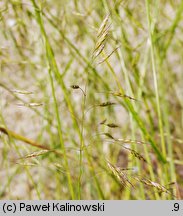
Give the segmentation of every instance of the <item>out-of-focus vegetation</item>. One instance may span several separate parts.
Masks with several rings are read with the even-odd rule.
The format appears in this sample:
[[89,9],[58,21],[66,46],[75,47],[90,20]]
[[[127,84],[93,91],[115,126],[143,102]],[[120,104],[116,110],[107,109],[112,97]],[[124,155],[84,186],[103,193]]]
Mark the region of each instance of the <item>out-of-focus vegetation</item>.
[[183,0],[177,0],[133,1],[127,0],[76,1],[58,0],[5,0],[0,2],[0,179],[0,199],[179,199],[183,198],[183,87]]

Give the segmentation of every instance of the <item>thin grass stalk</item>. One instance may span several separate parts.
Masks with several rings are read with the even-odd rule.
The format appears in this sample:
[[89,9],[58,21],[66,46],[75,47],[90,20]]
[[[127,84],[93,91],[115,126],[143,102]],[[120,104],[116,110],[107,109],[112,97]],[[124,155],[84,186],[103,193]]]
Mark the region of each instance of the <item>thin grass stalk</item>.
[[177,8],[178,8],[177,11],[175,18],[172,24],[170,29],[168,30],[170,30],[170,34],[168,35],[168,39],[166,41],[163,49],[161,50],[163,50],[163,54],[160,60],[160,63],[161,65],[166,57],[168,48],[169,48],[176,33],[175,32],[176,29],[182,18],[180,17],[182,17],[183,9],[183,0],[182,0],[180,4]]
[[[132,102],[125,98],[124,97],[126,107],[132,114],[133,115],[133,119],[135,120],[137,124],[140,128],[145,137],[150,143],[152,147],[157,155],[159,160],[165,163],[166,161],[166,159],[159,150],[154,142],[152,138],[149,134],[145,127],[145,126],[143,122],[137,113]],[[124,89],[123,88],[119,82],[114,70],[113,69],[110,65],[108,61],[109,60],[106,60],[106,64],[107,64],[114,77],[116,81],[117,85],[119,88],[120,93],[124,95],[125,93]],[[124,67],[124,62],[121,62],[123,71],[124,70],[126,70],[125,65]],[[106,56],[103,52],[104,57],[106,57]]]
[[[165,163],[166,161],[166,160],[162,154],[157,147],[152,138],[146,129],[144,124],[143,122],[135,110],[134,106],[129,99],[125,98],[124,99],[126,103],[126,105],[128,109],[132,114],[133,115],[133,119],[135,120],[137,124],[140,128],[142,132],[143,133],[145,138],[149,141],[152,147],[157,155],[159,160]],[[121,94],[125,94],[124,90],[119,82],[113,69],[111,66],[109,66],[109,68],[115,78]],[[109,63],[106,59],[106,64],[109,65],[111,65]],[[112,68],[112,72],[111,70]]]
[[[151,17],[150,12],[150,2],[149,0],[145,0],[146,6],[147,19],[148,25],[148,29],[150,46],[151,56],[151,60],[153,76],[154,85],[156,100],[156,105],[158,116],[158,122],[160,134],[161,140],[161,144],[162,154],[164,158],[167,158],[166,148],[164,134],[163,122],[161,110],[160,106],[159,89],[158,85],[157,72],[155,56],[155,50],[153,39],[153,33]],[[165,183],[166,185],[168,182],[168,171],[166,165],[163,169],[165,173],[165,175],[162,174],[162,171],[160,172],[162,184],[164,184],[164,179],[163,181],[164,178],[166,182]]]
[[[152,139],[146,131],[145,126],[144,128],[142,121],[141,123],[140,119],[134,109],[131,103],[127,99],[126,102],[128,104],[128,108],[130,108],[130,113],[132,113],[133,119],[135,116],[136,121],[139,125],[140,126],[141,126],[142,131],[145,136],[150,142],[152,146],[155,150],[155,152],[157,152],[156,149],[157,150],[156,146],[154,144]],[[124,91],[119,82],[114,70],[113,69],[109,62],[106,59],[106,62],[110,70],[115,78],[116,81],[118,86],[121,93],[124,94]],[[152,180],[155,180],[155,177],[151,166],[149,166],[151,176]],[[150,161],[149,154],[147,149],[145,146],[146,150],[146,157],[148,157],[149,159],[149,164],[151,163]],[[128,189],[126,192],[127,197],[130,196],[130,193]],[[159,197],[157,193],[155,193],[156,198],[158,198]],[[160,154],[157,154],[160,156],[161,153],[158,151]],[[143,190],[143,189],[141,189],[141,194]],[[143,188],[143,186],[141,187]]]
[[84,142],[84,126],[85,114],[86,98],[86,87],[84,93],[83,91],[83,95],[84,99],[83,97],[82,113],[82,118],[81,129],[80,144],[80,153],[79,157],[80,157],[79,161],[80,165],[80,170],[78,182],[78,198],[80,201],[81,197],[81,183],[83,171],[83,150],[85,145]]
[[[116,81],[119,89],[122,94],[124,94],[124,91],[115,73],[115,72],[110,64],[108,60],[106,60],[107,65],[115,78]],[[132,129],[133,133],[132,131],[133,134],[131,135],[134,136],[134,127],[135,127],[133,119],[133,114],[131,113],[129,113],[130,117],[131,126],[133,130]],[[144,194],[144,190],[142,185],[140,188],[140,192],[143,198],[145,199]],[[130,190],[126,190],[126,194],[125,195],[127,199],[130,198]],[[140,164],[138,160],[136,160],[138,165],[140,171]],[[132,155],[129,156],[132,158]],[[133,167],[133,163],[132,161],[132,165]],[[134,145],[133,146],[134,148]]]
[[[97,77],[100,77],[97,72],[93,67],[89,61],[84,57],[83,57],[79,51],[61,31],[58,31],[60,34],[69,45],[79,56],[86,64],[87,62],[87,67],[93,71]],[[56,72],[58,79],[59,77],[60,83],[64,91],[64,95],[70,111],[71,113],[75,113],[73,112],[73,108],[68,97],[66,93],[66,89],[64,84],[62,80],[59,75],[55,60],[54,61],[54,66],[57,68],[53,68],[57,71]],[[96,177],[94,178],[95,182],[98,192],[100,198],[103,199],[104,199],[104,195],[103,193],[100,185],[97,178]],[[82,135],[79,128],[75,118],[72,119],[75,121],[74,124],[79,135],[81,141],[82,138]],[[91,166],[91,170],[92,174],[95,174],[93,165],[92,167],[92,162],[89,157],[89,155],[87,152],[86,156],[88,161]],[[43,14],[52,25],[57,28],[58,30],[57,25],[53,24],[55,23],[47,17],[46,14],[43,13]],[[43,34],[46,34],[45,31],[46,30],[43,30]],[[40,18],[40,14],[41,13],[37,12]],[[53,53],[53,51],[50,52]],[[30,0],[33,1],[35,0]],[[42,27],[41,28],[42,30]],[[102,78],[101,79],[102,81]]]
[[[86,58],[82,56],[78,49],[69,41],[61,31],[58,32],[61,34],[61,35],[74,50],[82,59],[82,60],[86,61],[88,66],[91,70],[95,72],[96,76],[98,74],[94,68],[93,68],[91,64]],[[101,188],[100,184],[97,178],[96,177],[94,178],[95,182],[99,197],[102,199],[104,199],[104,195]],[[86,154],[88,162],[89,162],[91,169],[90,169],[92,173],[93,176],[95,172],[94,170],[94,167],[92,165],[92,161],[90,160],[88,152]],[[84,139],[82,137],[82,135],[80,131],[78,125],[77,128],[76,128],[78,132],[80,139],[80,140]],[[67,101],[70,108],[70,112],[73,113],[73,109],[68,100],[65,101]],[[48,17],[48,19],[53,26],[55,26],[53,22]],[[64,85],[61,82],[62,86]],[[74,118],[73,118],[74,120],[76,119]],[[57,30],[57,27],[56,28]]]
[[[121,93],[124,94],[124,91],[119,82],[114,70],[113,69],[109,62],[106,59],[106,62],[110,70],[115,78],[116,81],[118,86]],[[127,71],[125,65],[123,61],[123,59],[120,54],[119,54],[121,58],[120,57],[121,61],[121,65],[122,69],[125,73],[125,78],[127,82],[128,86],[130,86],[130,82],[128,80]],[[136,118],[136,123],[139,124],[140,124],[142,131],[146,138],[148,133],[147,133],[145,128],[142,124],[142,122],[140,122],[140,118],[138,118],[138,121]],[[129,113],[132,113],[133,118],[136,117],[138,117],[138,115],[137,115],[131,103],[131,101],[127,101],[127,104],[128,102],[131,108],[130,111],[133,111]],[[150,171],[152,179],[155,180],[155,177],[151,166],[148,167],[150,167]],[[153,141],[149,135],[148,135],[150,143],[151,143],[151,146],[153,143],[153,146],[152,147],[156,149],[156,148],[153,142]],[[149,154],[146,154],[147,158],[148,157],[150,163],[150,161]],[[146,152],[148,152],[146,145],[144,148],[146,148]],[[129,195],[129,191],[127,191],[128,196]],[[104,52],[103,55],[105,55]],[[134,113],[134,111],[135,112],[135,116]],[[158,196],[157,193],[156,196]],[[141,191],[142,192],[143,188]],[[135,107],[135,104],[134,105]],[[133,124],[133,121],[132,122]]]
[[76,198],[75,197],[73,187],[70,171],[67,157],[66,152],[65,146],[64,143],[62,131],[62,127],[60,119],[60,115],[58,107],[57,99],[56,98],[54,85],[52,76],[51,71],[51,69],[49,69],[49,75],[51,84],[53,99],[54,97],[54,103],[56,114],[58,126],[58,132],[60,141],[61,149],[62,150],[63,150],[64,161],[65,163],[66,170],[68,182],[69,187],[72,199]]
[[145,0],[146,2],[146,9],[148,24],[148,28],[150,44],[151,56],[152,71],[153,71],[154,84],[156,99],[156,103],[158,115],[159,131],[160,129],[161,139],[161,144],[163,156],[166,158],[166,149],[164,137],[163,124],[162,120],[162,116],[160,106],[159,92],[157,76],[157,72],[155,59],[155,55],[153,39],[153,33],[151,29],[152,27],[152,25],[150,13],[150,2],[149,0]]
[[[40,198],[41,200],[41,194],[39,190],[38,191],[38,187],[37,185],[34,181],[32,174],[30,172],[28,167],[25,167],[26,173],[28,177],[29,180],[30,178],[30,181],[32,184],[35,190],[39,200]],[[11,132],[9,135],[9,140],[10,144],[12,143],[15,148],[15,149],[18,154],[20,158],[21,156],[21,154],[13,139],[14,137],[11,136]],[[1,121],[3,122],[4,126],[5,124],[5,122],[3,117],[1,113],[0,114]]]
[[[50,44],[47,37],[44,27],[41,15],[40,13],[41,13],[35,1],[36,0],[31,0],[35,9],[35,12],[37,17],[37,21],[40,27],[42,35],[44,39],[46,51],[47,59],[50,67],[49,72],[49,76],[51,84],[53,99],[54,97],[54,103],[57,119],[58,126],[58,130],[61,147],[63,151],[64,155],[64,160],[67,172],[67,176],[68,184],[71,196],[72,199],[76,198],[75,197],[72,181],[68,164],[68,161],[62,135],[62,130],[60,118],[59,113],[55,92],[52,75],[51,73],[52,69],[54,73],[57,74],[59,73],[58,70],[56,62],[54,58],[53,52]],[[66,93],[65,95],[67,102],[68,100]],[[62,87],[64,87],[64,85],[62,82]]]
[[[37,5],[35,7],[35,11],[37,16],[38,24],[40,25],[40,29],[44,37],[46,48],[47,53],[49,53],[50,58],[49,56],[48,60],[50,67],[52,70],[56,78],[56,80],[60,85],[63,91],[65,100],[69,109],[69,110],[72,115],[71,115],[73,122],[74,127],[76,130],[80,138],[81,134],[80,131],[79,126],[74,116],[75,116],[74,108],[73,107],[67,91],[67,89],[63,80],[63,78],[60,74],[58,68],[57,63],[54,56],[54,53],[48,39],[46,32],[44,28],[43,21],[40,13],[44,13],[40,11]],[[36,1],[32,0],[30,0],[34,2]]]

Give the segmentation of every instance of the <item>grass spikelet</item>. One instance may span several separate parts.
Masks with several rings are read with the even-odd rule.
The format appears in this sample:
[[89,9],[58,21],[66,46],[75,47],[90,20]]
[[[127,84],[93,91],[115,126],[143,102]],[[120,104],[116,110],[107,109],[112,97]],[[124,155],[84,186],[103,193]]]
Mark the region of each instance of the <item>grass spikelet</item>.
[[62,167],[64,166],[59,163],[54,163],[53,165],[57,167],[58,168],[64,168]]
[[125,94],[123,94],[120,92],[100,92],[98,93],[103,93],[112,95],[118,97],[125,98],[139,102],[140,102],[140,101],[132,97]]
[[117,140],[116,138],[116,141],[125,143],[136,144],[148,144],[148,143],[141,141],[137,140],[125,139],[118,138]]
[[111,128],[118,128],[120,126],[114,123],[107,123],[109,124],[104,124],[107,126]]
[[138,100],[132,97],[125,94],[123,94],[119,92],[112,92],[110,93],[114,96],[120,97],[127,98],[131,100],[138,101]]
[[101,43],[101,44],[100,45],[99,43],[98,48],[94,48],[96,49],[94,57],[95,58],[99,56],[103,50],[105,46],[105,44],[102,44],[102,43],[103,42],[105,41],[103,41]]
[[97,35],[97,37],[100,37],[102,33],[103,35],[104,29],[105,31],[107,24],[108,26],[108,22],[110,17],[110,13],[108,13],[105,17],[99,28]]
[[106,41],[108,37],[110,27],[109,20],[110,14],[108,14],[103,21],[98,31],[97,36],[97,40],[93,53],[93,59],[94,59],[99,56],[102,51],[103,51],[105,47]]
[[166,187],[156,182],[154,182],[148,179],[140,179],[136,177],[136,180],[144,184],[145,185],[146,185],[150,187],[156,188],[158,191],[158,192],[163,193],[163,192],[166,193],[171,193]]
[[103,125],[106,123],[107,119],[105,119],[98,124]]
[[43,106],[43,103],[20,103],[18,104],[17,105],[17,106],[24,107],[38,107]]
[[123,171],[128,169],[122,169],[118,167],[115,166],[108,161],[107,164],[110,170],[111,170],[114,175],[115,176],[116,176],[120,183],[125,187],[131,186],[134,187],[133,185],[129,180],[125,172]]
[[103,107],[112,106],[110,105],[115,105],[117,103],[108,101],[106,102],[104,102],[98,105],[98,106]]
[[85,112],[85,114],[91,110],[92,109],[96,107],[106,107],[111,106],[117,104],[114,102],[106,101],[108,102],[103,102],[99,104],[95,104],[89,107]]
[[47,150],[44,149],[44,150],[37,151],[32,153],[18,159],[25,159],[37,157],[47,153],[51,151]]
[[70,87],[75,90],[78,89],[80,89],[85,97],[86,95],[86,94],[84,90],[78,85],[71,85]]
[[99,124],[103,125],[107,125],[105,126],[112,128],[116,128],[120,126],[114,123],[106,123],[107,120],[106,119],[104,120]]
[[115,139],[112,135],[108,133],[104,133],[104,135],[111,139],[115,140]]
[[79,85],[71,85],[71,88],[74,89],[79,89],[80,88]]
[[33,94],[33,92],[24,90],[12,90],[13,93],[22,94],[28,95],[29,94]]
[[13,162],[15,163],[22,166],[37,166],[39,164],[35,163],[32,163],[28,162],[30,163],[23,162],[19,163],[21,162]]
[[124,148],[130,152],[133,156],[139,159],[139,160],[144,162],[147,163],[147,160],[140,154],[136,151],[134,150],[123,146],[123,148]]

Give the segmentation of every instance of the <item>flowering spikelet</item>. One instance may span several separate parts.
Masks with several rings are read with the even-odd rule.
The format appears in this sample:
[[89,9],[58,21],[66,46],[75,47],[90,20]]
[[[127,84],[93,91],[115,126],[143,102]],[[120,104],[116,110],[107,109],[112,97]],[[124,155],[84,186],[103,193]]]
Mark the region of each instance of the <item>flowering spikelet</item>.
[[128,169],[122,169],[118,167],[115,166],[109,162],[107,162],[107,164],[109,168],[112,172],[117,178],[121,184],[125,187],[131,186],[134,187],[130,181],[129,180],[125,172],[123,171]]

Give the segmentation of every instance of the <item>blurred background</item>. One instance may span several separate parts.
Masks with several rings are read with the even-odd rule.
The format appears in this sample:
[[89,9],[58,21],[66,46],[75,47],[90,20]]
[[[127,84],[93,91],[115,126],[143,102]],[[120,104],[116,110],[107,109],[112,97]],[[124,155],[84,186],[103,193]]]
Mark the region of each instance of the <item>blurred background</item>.
[[183,193],[183,53],[183,1],[179,0],[153,1],[106,0],[96,1],[90,0],[84,1],[70,0],[5,0],[0,2],[0,179],[0,199],[183,199]]

